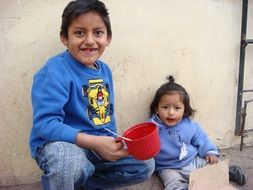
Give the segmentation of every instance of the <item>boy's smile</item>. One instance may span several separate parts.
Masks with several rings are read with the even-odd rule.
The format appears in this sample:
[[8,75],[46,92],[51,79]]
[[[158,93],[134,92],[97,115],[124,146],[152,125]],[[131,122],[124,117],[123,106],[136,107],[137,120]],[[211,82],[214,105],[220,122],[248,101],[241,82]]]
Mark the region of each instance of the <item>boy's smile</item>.
[[71,24],[68,29],[68,37],[61,35],[61,39],[64,45],[66,46],[73,57],[82,64],[87,66],[91,68],[96,68],[94,64],[98,58],[102,55],[107,45],[110,45],[111,37],[107,35],[107,29],[102,19],[98,13],[92,11],[87,13],[82,14],[73,20]]

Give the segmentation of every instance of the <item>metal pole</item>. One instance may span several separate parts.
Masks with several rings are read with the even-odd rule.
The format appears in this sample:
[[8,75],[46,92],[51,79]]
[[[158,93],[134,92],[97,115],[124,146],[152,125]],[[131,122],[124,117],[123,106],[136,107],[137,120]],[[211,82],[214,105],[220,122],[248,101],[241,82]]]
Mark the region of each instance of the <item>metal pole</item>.
[[241,118],[242,100],[243,83],[244,75],[245,57],[245,48],[247,45],[246,37],[247,27],[247,20],[248,4],[248,0],[243,0],[242,8],[241,33],[241,38],[240,53],[239,72],[238,86],[237,97],[236,119],[235,126],[235,135],[241,135]]

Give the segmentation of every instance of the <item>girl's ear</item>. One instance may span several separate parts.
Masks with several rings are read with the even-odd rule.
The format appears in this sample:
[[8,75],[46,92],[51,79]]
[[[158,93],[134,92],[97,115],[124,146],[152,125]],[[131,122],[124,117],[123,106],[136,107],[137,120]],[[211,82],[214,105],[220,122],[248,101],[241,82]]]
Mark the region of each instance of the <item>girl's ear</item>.
[[68,45],[68,38],[66,37],[61,33],[60,34],[60,38],[63,44],[66,46]]

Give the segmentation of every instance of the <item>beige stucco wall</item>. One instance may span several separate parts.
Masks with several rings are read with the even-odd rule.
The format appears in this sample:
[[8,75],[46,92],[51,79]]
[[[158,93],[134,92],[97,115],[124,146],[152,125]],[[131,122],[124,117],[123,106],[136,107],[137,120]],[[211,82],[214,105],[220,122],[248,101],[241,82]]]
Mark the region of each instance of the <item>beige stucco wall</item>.
[[[147,120],[149,103],[155,91],[161,83],[165,82],[165,75],[174,74],[177,81],[186,87],[190,94],[193,106],[198,110],[195,119],[199,121],[210,137],[220,148],[233,146],[239,143],[239,137],[234,137],[234,130],[238,75],[241,14],[241,0],[180,0],[176,1],[168,0],[105,0],[110,11],[113,33],[113,41],[106,51],[102,58],[112,68],[115,84],[116,106],[116,114],[118,126],[121,132],[136,123]],[[0,62],[1,66],[0,85],[0,186],[29,183],[39,181],[40,172],[35,163],[30,157],[28,146],[28,139],[32,121],[31,116],[30,88],[34,72],[51,56],[65,49],[59,39],[60,16],[68,0],[12,0],[6,1],[0,0]],[[245,88],[253,88],[252,62],[252,53],[246,56]],[[252,127],[253,115],[253,106],[249,106],[249,112],[246,127]],[[244,140],[248,144],[253,142],[252,135]],[[253,34],[252,27],[249,26],[249,34]],[[249,47],[247,51],[252,52],[253,48]],[[250,4],[253,13],[252,2]]]

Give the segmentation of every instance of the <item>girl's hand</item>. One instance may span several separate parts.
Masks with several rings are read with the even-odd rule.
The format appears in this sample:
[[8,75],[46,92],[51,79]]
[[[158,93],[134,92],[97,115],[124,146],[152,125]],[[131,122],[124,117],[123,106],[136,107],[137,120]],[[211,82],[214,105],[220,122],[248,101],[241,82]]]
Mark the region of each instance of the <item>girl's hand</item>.
[[206,155],[205,158],[206,161],[211,164],[217,164],[219,161],[218,157],[215,155],[213,155],[209,154],[211,155]]
[[115,138],[107,136],[99,136],[89,135],[81,133],[79,133],[76,138],[76,144],[80,147],[89,149],[94,151],[105,160],[114,161],[120,159],[129,155],[128,151],[122,147],[124,146],[122,142],[116,142]]

